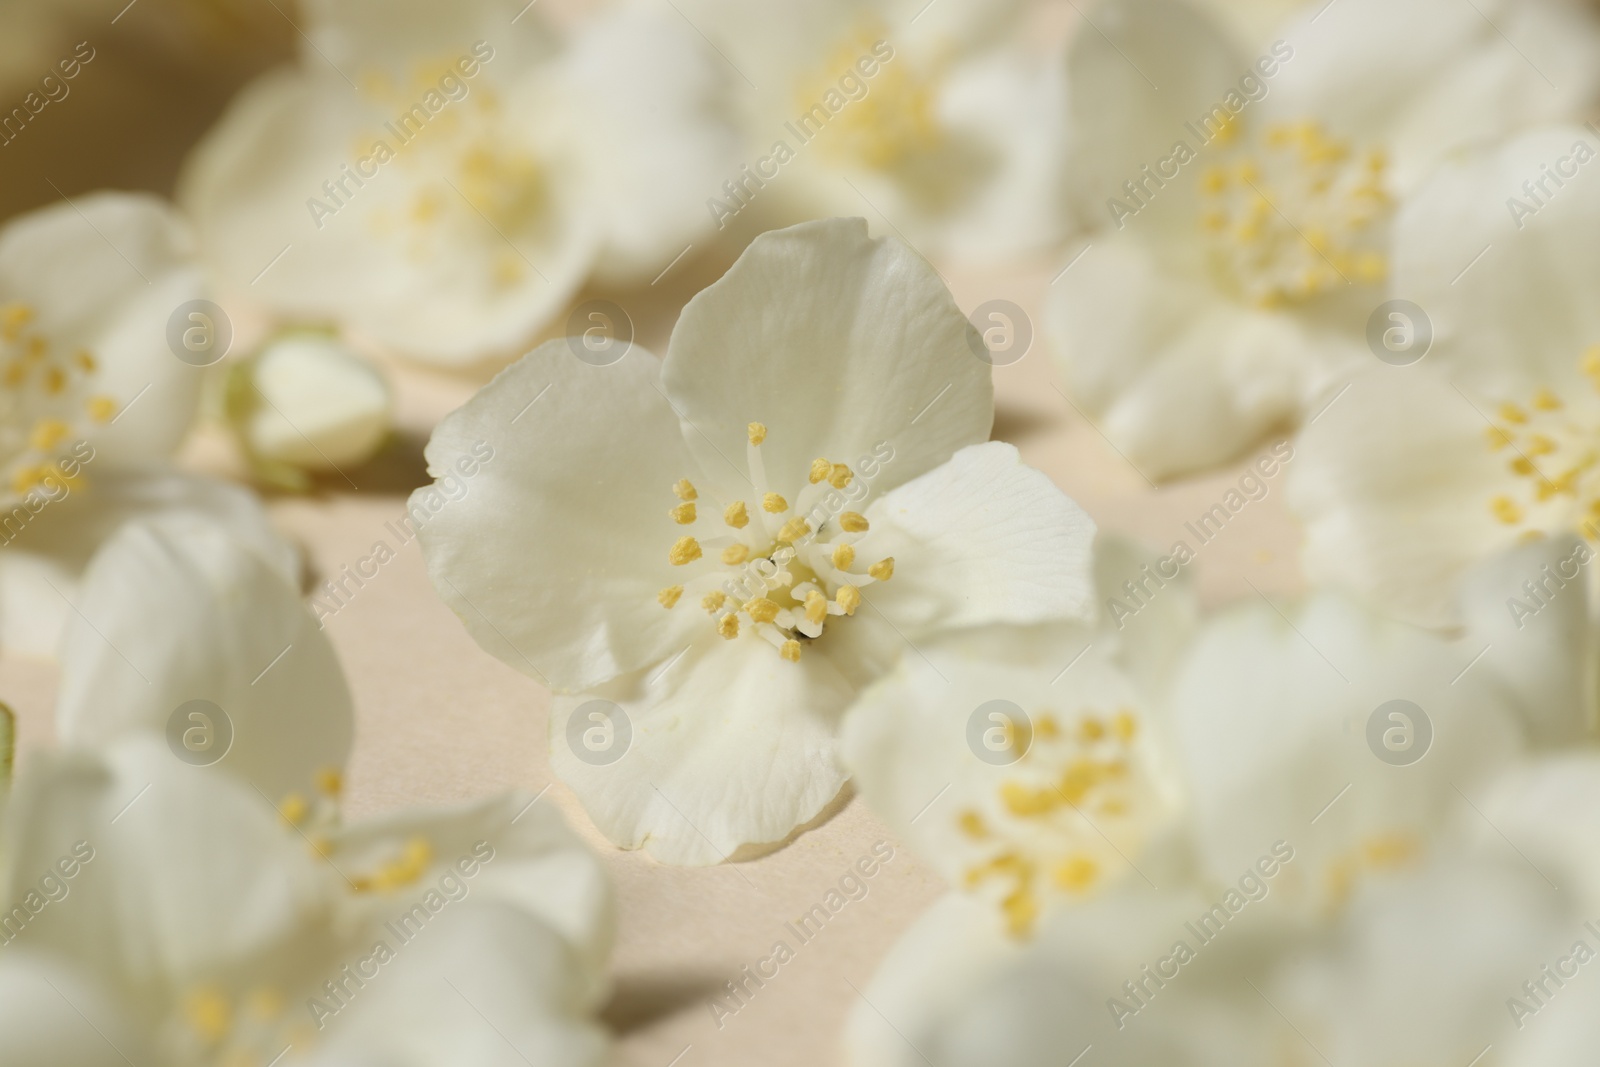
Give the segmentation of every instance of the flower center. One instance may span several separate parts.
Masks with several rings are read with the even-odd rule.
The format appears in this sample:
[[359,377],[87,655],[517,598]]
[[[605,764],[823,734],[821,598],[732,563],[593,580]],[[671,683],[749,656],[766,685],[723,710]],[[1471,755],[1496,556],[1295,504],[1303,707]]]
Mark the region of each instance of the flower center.
[[[773,645],[785,661],[798,662],[805,644],[821,638],[832,618],[853,615],[861,602],[861,587],[893,577],[894,558],[880,559],[858,572],[855,543],[870,529],[867,519],[856,511],[833,512],[820,498],[828,489],[843,490],[855,479],[849,466],[820,457],[812,462],[807,476],[809,481],[793,501],[769,489],[760,448],[768,433],[764,425],[752,422],[748,425],[748,467],[757,500],[735,500],[719,505],[721,530],[708,536],[682,535],[671,547],[667,556],[674,566],[692,568],[684,583],[660,590],[657,599],[664,609],[674,610],[686,595],[708,614],[717,632],[728,641],[750,632]],[[699,492],[686,478],[672,486],[679,503],[669,510],[674,522],[686,527],[701,523]],[[705,555],[705,549],[717,549],[717,564]]]
[[73,447],[81,438],[85,420],[108,423],[116,413],[116,403],[108,396],[90,393],[89,384],[99,369],[94,355],[84,348],[68,353],[58,351],[52,340],[35,327],[36,313],[30,305],[20,302],[0,303],[0,478],[0,505],[9,507],[38,487],[53,497],[82,485],[83,478],[77,462],[68,459]]
[[821,145],[825,155],[872,170],[886,173],[935,154],[946,142],[945,132],[937,116],[936,103],[944,63],[937,61],[914,68],[906,58],[881,59],[882,34],[869,27],[842,42],[823,65],[821,75],[798,82],[795,92],[796,124],[809,132],[826,124],[830,132]]
[[977,853],[963,871],[966,889],[995,896],[1012,936],[1028,935],[1041,911],[1041,896],[1052,891],[1070,898],[1086,896],[1102,884],[1106,870],[1127,861],[1122,850],[1137,847],[1150,823],[1165,806],[1159,792],[1148,746],[1140,741],[1140,720],[1135,710],[1125,707],[1108,716],[1090,707],[1080,711],[1066,727],[1049,711],[1034,714],[1029,738],[1008,737],[1008,743],[1024,752],[995,789],[957,813],[956,826]]
[[[1209,237],[1211,257],[1218,270],[1243,299],[1263,308],[1304,301],[1345,285],[1381,283],[1387,273],[1380,222],[1387,220],[1393,204],[1382,186],[1387,159],[1379,148],[1355,155],[1347,142],[1328,137],[1316,121],[1269,125],[1261,152],[1242,151],[1229,161],[1208,168],[1201,176],[1203,198],[1201,225]],[[1221,144],[1233,139],[1237,127],[1231,124],[1217,135]]]
[[[1513,494],[1496,494],[1487,505],[1496,519],[1508,526],[1524,526],[1524,539],[1533,539],[1552,529],[1577,528],[1590,540],[1600,541],[1600,444],[1600,429],[1592,418],[1579,417],[1549,388],[1538,389],[1525,406],[1510,402],[1500,405],[1495,423],[1486,433],[1490,449],[1508,452],[1508,468],[1527,484]],[[1579,364],[1600,393],[1600,345],[1592,346]]]

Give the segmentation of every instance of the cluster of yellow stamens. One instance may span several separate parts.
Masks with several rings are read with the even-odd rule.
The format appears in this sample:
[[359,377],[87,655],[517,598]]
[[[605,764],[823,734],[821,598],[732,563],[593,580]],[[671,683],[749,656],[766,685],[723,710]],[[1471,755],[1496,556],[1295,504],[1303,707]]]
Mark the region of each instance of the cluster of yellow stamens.
[[1412,863],[1420,856],[1422,849],[1420,842],[1409,833],[1397,832],[1368,837],[1353,848],[1333,858],[1325,872],[1328,909],[1333,912],[1342,907],[1354,890],[1358,877],[1364,873],[1389,871],[1402,868]]
[[1151,777],[1139,745],[1139,720],[1133,709],[1123,708],[1108,717],[1087,709],[1065,726],[1050,711],[1033,716],[1031,737],[1013,741],[1025,754],[1008,768],[996,791],[959,810],[955,818],[960,833],[974,846],[978,857],[964,868],[964,883],[969,890],[995,894],[1011,934],[1021,937],[1030,932],[1040,913],[1043,894],[1052,890],[1074,898],[1086,895],[1100,884],[1108,869],[1124,864],[1111,841],[1131,849],[1134,837],[1149,818]]
[[91,393],[88,385],[99,369],[97,359],[85,348],[62,352],[38,329],[36,309],[24,302],[0,303],[0,415],[0,461],[5,464],[5,484],[0,497],[8,490],[12,498],[21,498],[36,487],[53,483],[74,489],[82,478],[81,472],[63,470],[62,461],[79,436],[84,419],[106,424],[116,415],[116,404],[110,397]]
[[[1576,529],[1592,540],[1600,541],[1600,444],[1592,418],[1575,416],[1566,403],[1547,387],[1534,392],[1525,406],[1507,401],[1495,411],[1495,424],[1485,432],[1490,449],[1505,453],[1509,471],[1527,483],[1526,488],[1514,494],[1495,494],[1488,502],[1489,512],[1503,525],[1523,528],[1523,537],[1529,540],[1556,529]],[[1580,366],[1600,393],[1600,344],[1585,353]]]
[[234,994],[217,985],[200,985],[186,991],[177,1005],[179,1027],[175,1032],[176,1041],[185,1055],[184,1062],[207,1061],[226,1067],[266,1067],[290,1047],[302,1056],[314,1042],[316,1029],[308,1017],[290,1013],[285,995],[273,985],[259,985]]
[[[848,465],[818,457],[808,469],[809,484],[793,502],[766,487],[766,474],[760,450],[768,432],[762,423],[750,423],[747,429],[749,470],[759,505],[736,499],[714,509],[726,531],[703,537],[681,535],[667,551],[671,565],[684,568],[706,559],[705,548],[715,548],[721,568],[703,569],[684,583],[663,588],[656,597],[664,609],[673,610],[688,592],[711,617],[717,633],[730,641],[749,631],[771,643],[786,661],[798,662],[805,644],[822,636],[829,617],[852,616],[862,602],[861,587],[893,577],[894,559],[885,557],[873,563],[862,573],[855,570],[857,541],[870,530],[867,518],[856,512],[831,513],[825,506],[814,506],[822,489],[844,490],[855,478]],[[701,523],[698,489],[685,478],[672,487],[679,503],[669,509],[672,521],[684,527]]]
[[1213,258],[1230,284],[1250,303],[1266,307],[1307,300],[1336,288],[1382,282],[1387,272],[1381,227],[1373,225],[1387,218],[1393,204],[1383,185],[1387,159],[1379,148],[1355,155],[1347,142],[1329,137],[1317,122],[1268,126],[1262,154],[1243,154],[1201,172],[1202,228],[1210,235]]

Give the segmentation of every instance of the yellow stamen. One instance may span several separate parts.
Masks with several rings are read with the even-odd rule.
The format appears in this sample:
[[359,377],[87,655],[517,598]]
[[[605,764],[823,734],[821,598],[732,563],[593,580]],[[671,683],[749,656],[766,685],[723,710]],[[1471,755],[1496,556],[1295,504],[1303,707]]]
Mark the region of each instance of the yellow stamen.
[[1507,422],[1520,425],[1526,423],[1528,418],[1525,412],[1515,404],[1507,402],[1500,406],[1499,413],[1501,419]]
[[80,349],[74,355],[74,361],[80,370],[87,374],[93,374],[97,368],[97,362],[92,353],[85,349]]
[[681,566],[701,558],[702,550],[697,540],[691,536],[685,536],[677,540],[669,551],[669,560],[673,566]]
[[847,533],[866,532],[869,528],[869,523],[861,514],[853,512],[843,512],[839,517],[839,526]]
[[760,623],[770,623],[776,619],[779,609],[777,603],[765,597],[758,597],[745,602],[744,609],[753,621]]
[[29,305],[21,303],[9,303],[0,307],[0,336],[7,341],[15,341],[23,329],[34,320],[34,311]]
[[844,585],[839,588],[835,598],[836,602],[844,611],[847,616],[852,616],[861,602],[861,595],[857,587],[850,585]]
[[1138,722],[1136,717],[1130,710],[1122,709],[1117,712],[1112,721],[1112,729],[1117,738],[1124,742],[1131,742],[1136,736],[1138,729]]
[[111,420],[115,414],[117,409],[116,401],[111,396],[99,395],[89,399],[86,406],[90,416],[96,423],[105,423]]
[[788,510],[788,503],[780,494],[770,492],[763,495],[762,508],[769,513],[776,514]]
[[749,557],[750,551],[749,547],[741,543],[735,543],[724,548],[719,557],[725,565],[734,566],[745,562]]
[[214,1043],[222,1039],[232,1027],[231,1012],[227,998],[218,990],[208,988],[194,990],[185,998],[183,1007],[184,1015],[191,1029],[207,1043]]
[[1491,510],[1497,519],[1504,524],[1512,525],[1522,521],[1522,509],[1508,497],[1502,495],[1492,499],[1490,503]]
[[292,793],[287,795],[279,805],[279,814],[284,820],[293,825],[299,825],[309,814],[309,804],[305,797],[298,793]]
[[835,546],[832,555],[832,562],[837,569],[846,570],[852,565],[855,557],[855,548],[848,544],[840,544]]
[[737,501],[727,506],[724,513],[724,521],[726,525],[736,529],[742,529],[748,525],[749,519],[746,503],[742,501]]
[[662,589],[658,594],[658,602],[663,608],[670,609],[674,607],[682,595],[684,590],[682,585],[675,585]]
[[749,443],[754,446],[758,446],[763,443],[767,435],[767,429],[765,425],[759,422],[750,422],[747,427],[747,434]]
[[834,464],[828,477],[829,484],[838,490],[846,488],[854,476],[846,464]]
[[1019,817],[1038,816],[1048,814],[1058,808],[1062,802],[1062,796],[1052,788],[1031,788],[1017,782],[1009,781],[1002,784],[1000,794],[1001,800],[1010,813]]
[[676,524],[685,525],[693,523],[696,519],[696,505],[692,502],[686,502],[672,508],[669,513]]
[[1085,856],[1072,856],[1056,868],[1054,875],[1057,885],[1071,892],[1080,893],[1089,888],[1095,880],[1098,872],[1097,866],[1093,860]]
[[698,495],[695,487],[687,479],[683,479],[673,485],[673,491],[678,498],[683,501],[692,501],[696,500]]
[[791,542],[796,542],[811,531],[811,527],[804,519],[797,517],[789,520],[781,527],[777,535],[779,540]]
[[337,768],[325,767],[317,771],[315,777],[315,784],[318,791],[326,796],[337,797],[342,793],[343,781],[341,772]]
[[701,605],[703,609],[709,612],[714,612],[720,610],[728,598],[724,592],[717,590],[706,594],[702,599]]
[[71,429],[66,423],[58,419],[46,418],[35,424],[29,440],[30,447],[38,451],[50,451],[69,435]]
[[894,557],[887,557],[868,567],[868,574],[873,578],[879,581],[885,581],[892,577],[894,570]]
[[799,662],[802,650],[800,641],[793,639],[789,639],[783,645],[780,650],[780,657],[785,660],[791,662]]
[[825,458],[820,457],[812,461],[809,472],[809,480],[810,484],[816,484],[829,477],[834,465]]
[[1086,742],[1093,742],[1102,739],[1105,734],[1104,724],[1095,716],[1086,716],[1081,721],[1079,725],[1080,738]]
[[985,837],[987,832],[980,814],[973,810],[966,810],[958,816],[958,826],[965,835],[974,839],[981,839]]
[[46,391],[53,395],[59,395],[66,387],[66,374],[59,367],[51,366],[44,371],[44,384]]
[[824,622],[827,614],[827,598],[817,590],[813,590],[807,593],[805,604],[805,615],[812,624]]
[[739,620],[737,614],[729,613],[720,618],[717,625],[717,632],[725,639],[731,640],[737,637],[739,632]]
[[1023,936],[1030,930],[1038,914],[1038,903],[1032,892],[1026,889],[1018,889],[1004,899],[1002,906],[1009,932],[1014,936]]

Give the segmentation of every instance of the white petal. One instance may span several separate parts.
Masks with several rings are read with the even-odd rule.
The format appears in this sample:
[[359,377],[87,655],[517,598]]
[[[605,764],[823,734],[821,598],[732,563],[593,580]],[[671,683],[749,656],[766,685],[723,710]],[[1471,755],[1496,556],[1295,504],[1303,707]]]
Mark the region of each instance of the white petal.
[[[581,696],[557,698],[550,725],[551,759],[558,774],[574,790],[599,829],[620,847],[645,849],[662,862],[700,866],[726,860],[742,845],[777,842],[819,813],[843,786],[846,776],[837,759],[835,730],[854,690],[822,649],[807,650],[797,664],[782,660],[773,646],[748,630],[732,641],[704,636],[662,671],[638,673]],[[623,729],[611,707],[590,705],[593,700],[612,701],[624,710],[631,739],[624,755],[607,764],[592,763],[593,753],[622,743]],[[585,731],[610,729],[610,735],[586,746]]]
[[1095,615],[1091,554],[1094,522],[1043,474],[1022,464],[1014,447],[997,442],[963,448],[946,464],[890,492],[867,509],[871,529],[856,545],[861,560],[896,559],[893,579],[866,588],[869,606],[912,633],[994,623],[1018,624],[1092,619]]
[[250,453],[258,459],[313,470],[333,470],[345,465],[358,465],[371,457],[391,428],[393,399],[384,375],[337,340],[318,334],[292,334],[276,339],[244,367],[239,401],[229,412]]
[[700,524],[687,530],[669,517],[677,480],[699,481],[698,468],[682,444],[676,417],[660,391],[658,362],[638,347],[611,366],[592,366],[580,361],[562,340],[541,346],[499,376],[438,426],[426,451],[435,486],[415,491],[409,504],[436,589],[482,646],[508,663],[559,688],[584,688],[663,659],[688,644],[687,634],[707,624],[690,603],[667,611],[656,601],[658,591],[683,581],[696,566],[671,566],[667,553],[678,537],[720,523],[721,507],[702,499]]
[[0,528],[8,539],[0,553],[0,643],[9,649],[37,656],[53,655],[85,567],[103,542],[130,519],[195,512],[227,527],[232,535],[267,561],[289,583],[299,580],[299,555],[275,533],[258,499],[236,486],[158,466],[97,472],[98,456],[85,467],[90,484],[31,515],[14,510],[0,517]]
[[[175,514],[126,524],[94,558],[61,646],[63,676],[57,711],[58,735],[70,742],[99,746],[140,731],[171,741],[192,736],[191,760],[238,774],[275,803],[291,792],[309,793],[320,770],[342,768],[350,752],[354,725],[351,697],[333,648],[301,601],[297,589],[223,526],[198,515]],[[220,708],[200,710],[205,721],[179,716],[180,708],[199,699]],[[163,606],[152,618],[152,604]]]
[[66,1063],[78,1067],[125,1067],[128,1062],[141,1064],[157,1062],[149,1043],[130,1017],[131,1013],[102,988],[91,967],[73,967],[65,961],[40,953],[29,953],[21,943],[0,953],[0,1029],[4,1030],[7,1056],[17,1063]]
[[[769,432],[761,453],[776,491],[803,486],[812,461],[820,457],[853,465],[882,441],[892,444],[894,458],[875,487],[882,490],[907,481],[944,462],[957,448],[988,439],[993,409],[990,367],[974,354],[983,344],[931,267],[896,238],[869,239],[861,219],[833,219],[807,223],[758,237],[723,278],[691,299],[673,331],[662,373],[666,389],[688,424],[684,431],[693,448],[706,440],[725,457],[742,457],[747,446],[746,424],[761,421]],[[706,470],[726,483],[728,470],[712,452]]]

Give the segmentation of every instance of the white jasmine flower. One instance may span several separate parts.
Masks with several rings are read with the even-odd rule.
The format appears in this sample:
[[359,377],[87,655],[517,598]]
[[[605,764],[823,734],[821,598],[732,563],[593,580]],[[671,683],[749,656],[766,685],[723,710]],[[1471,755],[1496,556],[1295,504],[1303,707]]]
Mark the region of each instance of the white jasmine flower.
[[1592,13],[1562,2],[1456,4],[1426,0],[1313,3],[1253,52],[1233,46],[1216,22],[1175,0],[1110,0],[1092,16],[1098,32],[1079,32],[1068,56],[1073,105],[1073,194],[1081,212],[1100,222],[1083,259],[1056,280],[1051,320],[1060,369],[1076,402],[1099,421],[1115,446],[1150,477],[1171,477],[1225,462],[1274,428],[1315,412],[1349,374],[1373,362],[1364,334],[1395,264],[1390,235],[1394,211],[1446,153],[1466,143],[1581,114],[1595,96],[1600,68],[1600,27]]
[[333,336],[313,331],[288,332],[269,341],[257,354],[231,367],[226,408],[230,422],[253,467],[266,481],[303,489],[307,472],[329,472],[370,459],[386,438],[392,426],[393,396],[384,375]]
[[[853,706],[842,734],[845,759],[860,793],[902,839],[912,842],[951,885],[989,901],[1011,937],[1026,937],[1055,906],[1076,906],[1110,884],[1142,880],[1141,855],[1174,824],[1180,797],[1161,735],[1168,670],[1192,633],[1193,594],[1181,584],[1165,591],[1159,607],[1126,628],[1053,627],[1027,632],[963,632],[926,646],[871,686]],[[1112,592],[1148,558],[1128,545],[1102,539],[1096,559],[1097,585]]]
[[0,830],[0,930],[0,1018],[8,1053],[20,1062],[164,1063],[187,1067],[233,1064],[391,1062],[509,1066],[527,1061],[560,1065],[599,1064],[606,1042],[594,1019],[611,935],[610,894],[601,866],[548,806],[514,795],[454,810],[393,816],[365,828],[310,834],[290,825],[238,778],[180,765],[159,739],[136,735],[102,750],[41,755],[18,779]]
[[204,511],[276,557],[287,574],[293,556],[273,538],[258,505],[243,493],[212,482],[182,476],[160,465],[187,432],[197,403],[200,370],[178,359],[168,347],[169,320],[180,307],[203,292],[186,229],[165,205],[145,195],[97,194],[18,217],[0,229],[0,491],[0,640],[9,650],[48,654],[71,610],[69,601],[79,574],[101,542],[130,516],[173,510]]
[[991,260],[1049,246],[1064,236],[1067,224],[1058,193],[1065,139],[1065,97],[1059,65],[1028,49],[1024,35],[1026,5],[1012,0],[934,6],[906,0],[794,4],[740,0],[692,0],[680,9],[712,38],[743,80],[748,156],[705,191],[705,206],[721,227],[748,209],[764,217],[796,218],[877,213],[924,254]]
[[307,48],[299,66],[270,73],[247,89],[188,165],[182,198],[197,222],[207,258],[231,290],[289,319],[334,321],[411,357],[457,365],[505,355],[532,339],[594,270],[611,278],[648,280],[710,226],[700,202],[734,157],[734,133],[718,110],[719,79],[701,39],[680,20],[626,7],[586,20],[570,39],[560,38],[534,9],[513,17],[499,4],[343,3],[320,0],[305,5]]
[[[497,455],[463,497],[429,521],[420,536],[435,587],[486,649],[563,693],[551,718],[552,760],[608,838],[677,863],[714,863],[744,844],[777,841],[818,813],[845,781],[836,757],[835,724],[860,688],[939,631],[1074,619],[1089,614],[1089,518],[1005,444],[987,442],[993,407],[989,366],[973,355],[981,343],[929,266],[898,240],[868,238],[862,220],[827,220],[760,236],[721,280],[686,305],[662,364],[638,350],[610,367],[589,366],[559,341],[532,352],[441,423],[428,447],[429,472],[444,478],[476,442],[490,441]],[[614,702],[629,720],[631,748],[604,767],[582,761],[566,740],[570,716],[594,699]]]
[[[1600,259],[1587,235],[1600,223],[1600,192],[1592,182],[1555,175],[1554,167],[1574,173],[1600,155],[1600,138],[1584,127],[1539,131],[1453,161],[1404,209],[1396,233],[1396,292],[1419,305],[1432,323],[1434,346],[1421,362],[1402,367],[1377,366],[1356,378],[1346,394],[1306,431],[1289,487],[1289,503],[1307,524],[1306,568],[1314,578],[1383,597],[1393,610],[1433,625],[1453,623],[1449,586],[1474,561],[1518,542],[1557,532],[1577,532],[1594,542],[1600,501],[1595,445],[1600,439],[1600,318],[1589,295],[1600,274]],[[1532,587],[1514,591],[1522,617],[1540,610],[1564,582],[1531,573]],[[1560,562],[1570,581],[1588,561]]]

